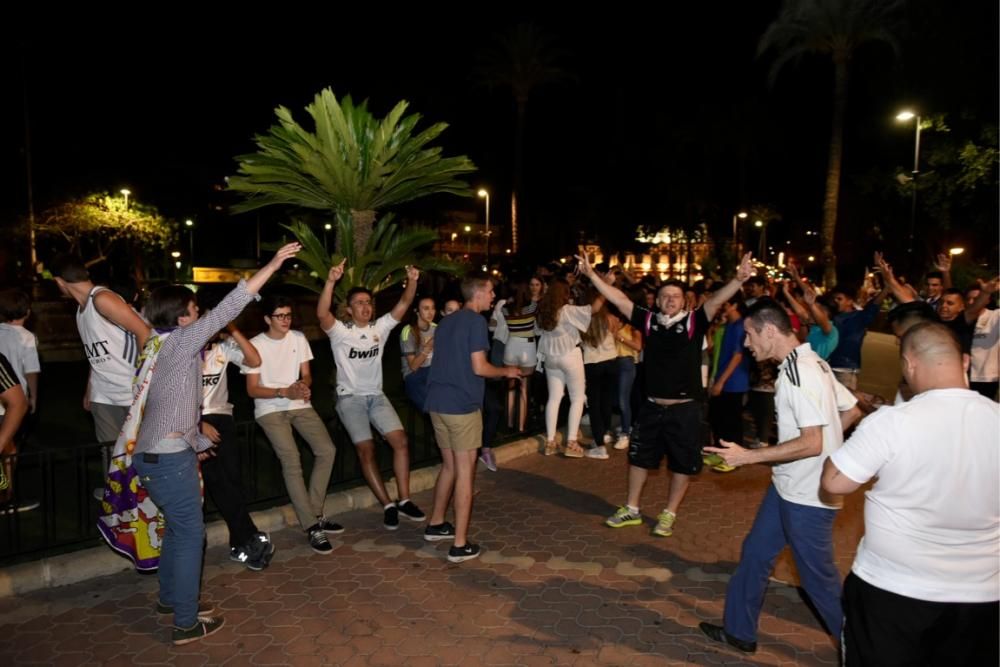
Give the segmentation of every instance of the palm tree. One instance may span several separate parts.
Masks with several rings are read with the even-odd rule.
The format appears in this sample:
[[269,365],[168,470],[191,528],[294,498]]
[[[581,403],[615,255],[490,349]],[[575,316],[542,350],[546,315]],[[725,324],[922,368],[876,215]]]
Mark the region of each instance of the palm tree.
[[515,100],[516,110],[514,170],[511,197],[511,246],[514,253],[518,251],[518,229],[520,204],[523,193],[523,174],[524,136],[527,102],[532,92],[541,85],[571,79],[571,75],[557,64],[563,53],[552,45],[552,38],[532,23],[521,23],[506,33],[498,35],[493,44],[480,55],[480,76],[487,86],[509,87]]
[[[378,229],[396,236],[402,232],[393,225],[376,226],[376,219],[380,210],[432,194],[447,193],[471,197],[471,188],[458,178],[477,169],[467,157],[443,157],[439,147],[428,147],[448,126],[440,122],[415,134],[415,128],[421,119],[419,114],[404,115],[409,103],[401,100],[384,119],[376,119],[367,108],[367,101],[356,106],[349,95],[338,101],[329,87],[318,93],[306,110],[315,122],[314,133],[300,126],[286,107],[276,108],[277,122],[266,134],[255,136],[258,152],[237,157],[240,175],[230,178],[229,189],[246,194],[246,200],[233,208],[235,212],[245,212],[276,204],[327,211],[337,218],[337,254],[347,257],[350,267],[359,263],[385,239],[372,239]],[[289,227],[304,245],[316,236],[304,224]],[[336,258],[327,257],[327,268]],[[402,242],[392,247],[409,247]]]
[[831,57],[834,67],[834,88],[832,125],[821,230],[822,252],[824,267],[824,284],[831,288],[836,282],[836,259],[834,248],[843,155],[843,135],[848,93],[850,63],[857,49],[867,43],[879,42],[889,45],[896,54],[898,47],[893,31],[896,13],[905,0],[785,0],[779,15],[769,26],[758,42],[758,56],[772,50],[776,55],[770,70],[770,83],[774,82],[780,70],[788,63],[797,61],[804,55],[817,54]]

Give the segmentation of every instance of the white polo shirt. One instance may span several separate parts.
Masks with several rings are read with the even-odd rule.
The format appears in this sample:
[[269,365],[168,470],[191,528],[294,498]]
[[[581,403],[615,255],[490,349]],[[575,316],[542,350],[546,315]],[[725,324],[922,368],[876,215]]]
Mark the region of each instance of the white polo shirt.
[[[302,332],[291,329],[284,338],[277,340],[268,336],[266,332],[257,335],[251,341],[260,354],[262,361],[261,366],[254,368],[242,367],[240,371],[244,374],[260,374],[259,382],[262,387],[285,388],[300,379],[301,363],[314,359],[307,339]],[[254,398],[255,419],[274,412],[297,410],[312,407],[308,400],[294,400],[287,398],[270,398],[266,399]]]
[[923,392],[902,405],[883,407],[862,421],[850,440],[830,458],[842,473],[859,484],[877,477],[875,485],[866,494],[864,533],[851,571],[874,587],[915,599],[938,602],[991,602],[1000,599],[1000,405],[968,389],[943,389]]
[[388,313],[360,328],[350,321],[345,324],[335,319],[332,327],[325,331],[329,338],[337,369],[337,385],[336,390],[338,395],[375,395],[383,393],[382,358],[389,334],[400,322]]
[[819,497],[821,475],[825,459],[842,445],[843,441],[840,413],[853,407],[858,402],[852,393],[835,379],[829,366],[813,351],[807,342],[794,349],[779,366],[775,392],[779,444],[799,437],[801,427],[822,426],[822,451],[819,455],[775,465],[772,472],[772,481],[778,493],[784,500],[803,505],[838,510],[843,503],[825,504]]

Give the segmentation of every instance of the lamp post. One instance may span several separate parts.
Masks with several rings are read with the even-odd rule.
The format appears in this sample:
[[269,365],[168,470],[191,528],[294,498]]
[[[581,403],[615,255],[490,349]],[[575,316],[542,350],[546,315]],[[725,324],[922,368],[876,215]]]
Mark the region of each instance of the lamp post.
[[766,247],[766,223],[762,220],[759,219],[754,222],[754,226],[760,230],[760,232],[757,257],[766,258],[764,251]]
[[471,225],[464,225],[464,231],[466,235],[467,241],[467,249],[466,254],[469,255],[471,254],[471,236],[469,235],[471,231]]
[[127,212],[128,209],[128,199],[132,192],[128,189],[121,189],[119,194],[122,194],[124,198],[124,207]]
[[738,257],[740,254],[737,234],[738,224],[738,220],[743,220],[747,218],[749,214],[744,211],[741,211],[733,215],[733,245]]
[[323,236],[324,244],[324,250],[328,252],[328,233],[332,228],[332,223],[325,223],[323,229],[324,227],[324,238]]
[[908,246],[907,250],[912,263],[914,248],[915,222],[917,207],[917,178],[919,174],[919,163],[920,143],[921,125],[920,116],[914,112],[909,110],[904,110],[896,115],[896,120],[902,122],[907,122],[911,120],[915,120],[915,133],[914,156],[913,168],[911,174],[911,183],[912,189],[910,222],[908,238]]
[[189,262],[191,269],[192,275],[193,277],[194,259],[194,254],[193,232],[194,222],[190,219],[185,219],[185,225],[188,229],[189,237]]
[[489,266],[490,244],[490,197],[489,193],[486,189],[482,188],[477,191],[478,196],[485,199],[485,263],[487,267]]

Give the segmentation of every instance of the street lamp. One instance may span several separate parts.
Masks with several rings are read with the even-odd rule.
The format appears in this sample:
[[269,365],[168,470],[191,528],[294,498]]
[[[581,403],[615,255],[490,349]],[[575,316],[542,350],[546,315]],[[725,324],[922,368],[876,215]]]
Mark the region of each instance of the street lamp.
[[908,239],[908,252],[912,262],[912,257],[914,248],[915,221],[917,209],[917,178],[919,174],[919,163],[920,143],[921,123],[919,114],[909,110],[903,110],[895,116],[896,120],[900,122],[907,122],[911,120],[915,120],[915,133],[914,156],[913,168],[911,174],[911,184],[912,188],[911,205],[910,225]]
[[466,233],[467,241],[467,250],[466,255],[471,254],[471,237],[468,235],[471,231],[471,225],[464,225],[464,232]]
[[324,230],[324,250],[328,252],[328,233],[332,228],[332,223],[325,223],[323,228]]
[[485,262],[488,267],[489,265],[490,235],[490,197],[489,193],[486,189],[482,188],[477,191],[478,196],[485,199],[485,235],[486,239],[485,244]]
[[737,230],[738,220],[744,220],[748,217],[748,213],[741,211],[735,214],[734,214],[732,223],[733,231],[733,242],[738,251],[737,236]]
[[949,255],[954,256],[960,255],[964,253],[964,247],[954,247],[949,250]]
[[754,222],[755,227],[761,230],[760,232],[758,248],[758,257],[762,258],[765,257],[764,251],[766,246],[766,223],[762,220],[759,219]]
[[194,261],[194,257],[193,250],[194,246],[193,239],[193,232],[194,222],[190,219],[185,219],[185,225],[188,229],[189,237],[189,262],[192,268],[193,273]]
[[121,189],[119,194],[122,194],[124,198],[125,210],[128,211],[128,199],[132,192],[128,189]]

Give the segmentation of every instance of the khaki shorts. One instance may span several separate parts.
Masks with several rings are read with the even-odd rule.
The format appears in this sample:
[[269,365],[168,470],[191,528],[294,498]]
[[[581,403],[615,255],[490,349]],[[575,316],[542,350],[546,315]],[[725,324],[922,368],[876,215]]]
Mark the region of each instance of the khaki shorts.
[[459,415],[453,415],[431,412],[430,415],[436,440],[439,448],[444,450],[463,451],[475,450],[482,446],[482,423],[481,410],[476,412]]

